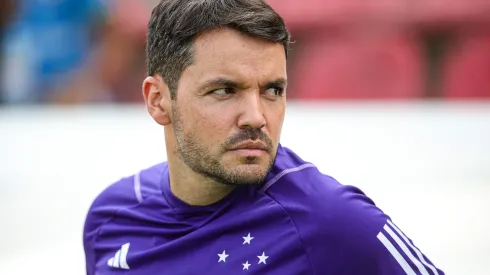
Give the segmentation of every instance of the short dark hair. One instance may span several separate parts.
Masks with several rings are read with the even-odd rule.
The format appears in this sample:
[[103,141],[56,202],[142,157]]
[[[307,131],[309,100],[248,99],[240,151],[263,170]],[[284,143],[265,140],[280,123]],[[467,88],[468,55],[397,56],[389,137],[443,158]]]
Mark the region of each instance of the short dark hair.
[[161,0],[159,4],[153,9],[148,27],[146,51],[147,59],[147,71],[148,75],[158,74],[162,76],[169,87],[172,99],[174,99],[181,73],[193,62],[193,45],[195,37],[203,31],[224,27],[232,28],[244,34],[277,43],[281,43],[284,47],[287,59],[290,42],[290,34],[286,27],[283,19],[263,0]]

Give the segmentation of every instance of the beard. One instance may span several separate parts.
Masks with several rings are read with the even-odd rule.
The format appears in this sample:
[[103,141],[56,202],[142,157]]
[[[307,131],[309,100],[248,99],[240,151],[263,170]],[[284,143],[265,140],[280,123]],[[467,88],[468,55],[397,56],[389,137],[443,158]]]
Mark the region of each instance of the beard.
[[[195,172],[222,184],[235,186],[242,185],[257,185],[262,183],[272,168],[278,151],[272,152],[274,147],[271,139],[260,129],[255,129],[248,127],[239,132],[220,145],[218,153],[213,154],[210,147],[206,146],[194,132],[186,132],[186,128],[177,107],[172,107],[173,119],[173,126],[176,137],[179,156],[184,163]],[[251,156],[245,158],[241,164],[234,167],[225,167],[219,157],[225,153],[234,145],[247,140],[259,140],[265,143],[269,149],[267,152],[270,157],[268,162],[264,165],[258,165],[259,158]]]

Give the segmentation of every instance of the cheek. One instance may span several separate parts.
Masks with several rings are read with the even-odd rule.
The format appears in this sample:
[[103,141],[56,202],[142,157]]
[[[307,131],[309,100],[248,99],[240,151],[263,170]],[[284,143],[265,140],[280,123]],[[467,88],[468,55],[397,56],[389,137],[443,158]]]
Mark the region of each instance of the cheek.
[[270,111],[267,115],[268,130],[270,133],[272,139],[276,141],[279,140],[281,134],[285,113],[285,109],[286,108],[282,107],[280,108],[276,108],[272,111]]
[[202,108],[200,109],[194,109],[189,111],[192,116],[193,125],[188,124],[191,129],[188,129],[193,132],[195,136],[199,137],[203,141],[207,143],[213,144],[218,144],[222,142],[227,139],[230,132],[232,126],[234,126],[229,122],[233,119],[229,116],[225,116],[222,112],[211,112]]

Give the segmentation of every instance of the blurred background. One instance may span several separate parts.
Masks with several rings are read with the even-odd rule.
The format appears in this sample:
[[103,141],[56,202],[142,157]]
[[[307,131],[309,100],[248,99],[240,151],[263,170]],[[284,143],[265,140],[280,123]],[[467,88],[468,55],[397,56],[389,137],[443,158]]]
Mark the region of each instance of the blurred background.
[[[282,143],[342,182],[360,187],[399,225],[430,258],[448,274],[490,275],[490,90],[490,0],[382,0],[360,1],[324,0],[267,0],[283,16],[291,31],[294,43],[289,61],[288,111],[284,127]],[[85,274],[81,234],[86,211],[96,195],[111,182],[165,159],[163,132],[146,113],[141,93],[141,84],[145,74],[145,46],[146,26],[152,9],[159,0],[1,0],[0,8],[0,274]]]

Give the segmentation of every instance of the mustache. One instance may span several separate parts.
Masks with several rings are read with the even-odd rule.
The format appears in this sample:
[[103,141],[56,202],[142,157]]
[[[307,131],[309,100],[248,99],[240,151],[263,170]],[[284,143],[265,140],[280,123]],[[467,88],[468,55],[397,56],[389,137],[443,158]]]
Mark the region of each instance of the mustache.
[[224,148],[227,149],[231,148],[232,146],[245,141],[252,140],[254,141],[259,140],[266,144],[269,148],[273,148],[273,144],[272,141],[267,134],[262,131],[261,129],[248,128],[245,130],[243,130],[234,135],[227,140],[224,145]]

